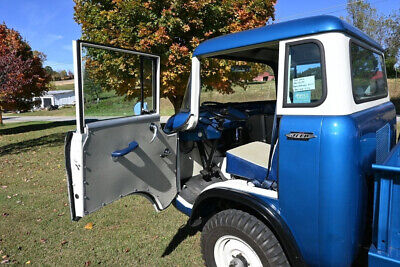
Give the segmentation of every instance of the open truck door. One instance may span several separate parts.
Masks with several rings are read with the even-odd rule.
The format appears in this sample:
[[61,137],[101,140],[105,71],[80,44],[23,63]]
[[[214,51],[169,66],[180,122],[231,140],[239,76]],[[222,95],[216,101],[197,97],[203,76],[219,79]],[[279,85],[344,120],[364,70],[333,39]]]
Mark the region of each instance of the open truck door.
[[177,134],[166,135],[162,130],[160,124],[160,91],[159,87],[160,75],[160,58],[154,55],[91,43],[78,40],[73,42],[74,56],[75,86],[76,114],[77,130],[67,135],[65,148],[69,195],[72,220],[77,220],[120,198],[135,193],[144,195],[151,201],[157,210],[165,209],[177,195],[176,162]]

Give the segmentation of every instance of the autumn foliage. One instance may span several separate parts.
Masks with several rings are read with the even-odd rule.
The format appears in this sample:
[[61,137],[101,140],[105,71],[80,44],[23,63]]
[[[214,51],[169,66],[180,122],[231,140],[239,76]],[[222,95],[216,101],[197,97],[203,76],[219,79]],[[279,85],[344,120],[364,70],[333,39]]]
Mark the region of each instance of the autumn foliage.
[[33,104],[32,98],[43,94],[47,89],[47,85],[50,80],[49,76],[42,67],[42,62],[41,53],[33,53],[28,43],[24,41],[18,32],[12,29],[7,28],[6,24],[0,24],[0,123],[2,122],[1,115],[3,110],[26,110],[31,108]]
[[[128,48],[161,56],[161,94],[170,100],[176,109],[181,105],[190,70],[192,53],[199,43],[207,39],[221,35],[257,27],[264,25],[269,19],[274,18],[274,8],[275,0],[173,0],[166,1],[152,0],[145,1],[139,0],[74,0],[76,4],[75,9],[75,19],[81,26],[84,40]],[[203,71],[202,83],[210,88],[229,93],[233,84],[227,77],[230,71],[230,67],[223,63],[213,65],[213,71]],[[212,66],[205,63],[204,68]],[[106,61],[100,64],[108,64]]]

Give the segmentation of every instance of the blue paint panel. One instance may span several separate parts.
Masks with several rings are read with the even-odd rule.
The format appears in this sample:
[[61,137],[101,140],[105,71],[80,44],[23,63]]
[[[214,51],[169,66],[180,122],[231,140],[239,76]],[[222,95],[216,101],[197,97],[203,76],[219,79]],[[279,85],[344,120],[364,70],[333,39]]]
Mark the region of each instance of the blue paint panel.
[[379,44],[367,35],[356,28],[334,16],[321,15],[323,16],[317,16],[299,19],[278,23],[257,28],[214,38],[201,43],[194,51],[193,56],[195,57],[226,50],[253,45],[303,36],[328,32],[341,32],[346,33],[359,39],[382,51],[384,50]]
[[[364,235],[367,198],[367,178],[372,183],[373,175],[371,165],[376,161],[376,132],[386,124],[390,124],[391,144],[394,145],[395,127],[396,122],[394,106],[390,102],[376,107],[347,116],[283,116],[280,123],[279,144],[279,165],[278,176],[280,213],[292,232],[307,263],[312,266],[349,266],[353,263]],[[285,135],[291,131],[306,132],[313,132],[317,137],[308,141],[288,140]]]
[[370,250],[368,254],[368,266],[373,267],[398,267],[400,264],[400,255],[393,256],[393,255],[390,257],[384,253],[380,252],[372,245]]
[[192,210],[191,208],[186,207],[177,199],[176,198],[174,202],[173,202],[175,207],[180,211],[186,215],[189,216],[191,216]]
[[[318,227],[315,225],[318,220],[318,187],[319,161],[320,137],[322,117],[312,116],[283,116],[280,122],[279,145],[279,160],[278,181],[279,203],[281,210],[281,214],[286,221],[294,236],[307,263],[311,265],[317,264],[319,260]],[[291,140],[287,139],[285,135],[293,131],[304,132],[312,132],[318,137],[305,141]]]
[[[377,171],[376,175],[375,190],[373,234],[373,243],[371,246],[369,253],[369,266],[374,266],[371,264],[379,264],[379,266],[400,266],[400,143],[398,143],[384,160],[379,165],[378,163],[373,165],[373,169]],[[387,130],[383,127],[382,130]]]

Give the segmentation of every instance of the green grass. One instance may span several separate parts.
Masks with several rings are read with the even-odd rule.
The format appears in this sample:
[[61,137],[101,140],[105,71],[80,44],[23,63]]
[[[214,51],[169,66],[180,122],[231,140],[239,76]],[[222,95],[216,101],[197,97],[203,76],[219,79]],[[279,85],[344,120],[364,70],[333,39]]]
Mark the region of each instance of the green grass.
[[[32,122],[28,123],[14,123],[0,127],[0,256],[12,262],[22,264],[28,261],[38,265],[84,265],[87,261],[92,264],[148,266],[202,266],[198,233],[194,235],[184,229],[178,229],[186,223],[187,217],[171,207],[160,213],[156,213],[150,203],[144,198],[137,196],[129,196],[112,204],[77,222],[70,221],[64,163],[63,147],[65,133],[75,127],[72,123],[58,122]],[[94,225],[93,230],[87,230],[83,227],[91,221]]]
[[[224,94],[213,91],[203,91],[201,95],[201,101],[231,102],[255,101],[276,99],[275,94],[275,81],[267,81],[269,82],[252,84],[245,90],[239,87],[234,87],[234,93],[230,94]],[[125,101],[122,97],[113,95],[107,92],[102,93],[102,98],[98,104],[94,102],[86,106],[85,114],[88,116],[128,116],[133,114],[132,109],[135,101]],[[50,111],[40,110],[42,111],[29,112],[18,114],[18,116],[75,116],[75,107],[66,107],[58,110]],[[399,113],[400,111],[400,79],[398,79],[396,85],[394,79],[389,79],[388,82],[389,89],[392,101],[395,105]],[[161,115],[168,116],[175,114],[173,106],[169,100],[165,98],[162,98],[160,103]],[[59,85],[58,88],[71,86],[73,90],[73,84]]]
[[70,84],[57,85],[53,86],[56,88],[53,90],[74,90],[74,83],[72,83]]

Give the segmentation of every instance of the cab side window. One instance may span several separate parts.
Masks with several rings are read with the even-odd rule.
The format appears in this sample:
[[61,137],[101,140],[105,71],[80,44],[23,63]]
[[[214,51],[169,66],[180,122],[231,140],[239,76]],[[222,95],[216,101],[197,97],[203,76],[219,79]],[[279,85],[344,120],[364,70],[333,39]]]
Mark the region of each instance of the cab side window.
[[350,48],[351,64],[352,86],[354,100],[357,104],[381,98],[386,97],[388,93],[385,71],[384,62],[382,55],[378,54],[351,41]]
[[322,45],[314,41],[305,43],[303,42],[299,44],[295,43],[288,45],[286,53],[286,81],[284,95],[284,106],[289,107],[314,106],[318,105],[323,102],[326,95],[325,75]]

